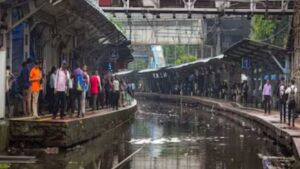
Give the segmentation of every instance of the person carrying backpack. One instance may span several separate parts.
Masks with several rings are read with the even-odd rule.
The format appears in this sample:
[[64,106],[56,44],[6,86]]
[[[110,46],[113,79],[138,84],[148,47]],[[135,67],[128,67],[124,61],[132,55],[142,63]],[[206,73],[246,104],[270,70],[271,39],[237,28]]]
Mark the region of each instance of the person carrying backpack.
[[295,81],[293,80],[291,80],[291,84],[290,85],[286,90],[285,92],[288,96],[288,102],[287,100],[288,106],[288,125],[291,126],[291,122],[293,127],[294,127],[295,112],[296,104],[297,88],[295,84]]
[[277,93],[278,97],[279,106],[280,116],[280,122],[284,122],[285,124],[286,120],[286,106],[287,98],[287,94],[285,93],[286,87],[284,83],[284,79],[281,79],[281,80],[278,87],[278,95]]
[[78,105],[77,106],[77,117],[79,118],[80,116],[84,117],[84,113],[82,111],[82,106],[81,102],[82,98],[82,94],[84,90],[84,86],[85,86],[83,77],[84,75],[83,71],[82,70],[79,65],[78,63],[76,66],[76,68],[73,73],[74,80],[73,87],[75,94],[75,100],[76,100]]

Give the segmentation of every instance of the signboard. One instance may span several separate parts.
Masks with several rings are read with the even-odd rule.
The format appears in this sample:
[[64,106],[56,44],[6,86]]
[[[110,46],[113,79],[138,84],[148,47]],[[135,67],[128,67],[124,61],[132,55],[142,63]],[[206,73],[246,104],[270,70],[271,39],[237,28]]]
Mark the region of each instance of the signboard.
[[242,68],[244,69],[248,69],[252,66],[250,66],[250,61],[249,57],[246,56],[242,58]]

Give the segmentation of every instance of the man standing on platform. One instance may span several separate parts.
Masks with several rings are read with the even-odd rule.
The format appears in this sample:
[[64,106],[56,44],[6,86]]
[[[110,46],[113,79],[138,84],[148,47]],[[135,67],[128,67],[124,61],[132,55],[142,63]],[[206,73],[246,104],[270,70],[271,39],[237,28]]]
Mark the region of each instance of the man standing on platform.
[[30,69],[29,68],[27,61],[25,61],[24,63],[23,61],[22,68],[20,74],[18,78],[18,82],[20,87],[22,91],[23,97],[23,111],[24,115],[30,115],[31,111],[31,86],[30,86],[31,84],[29,80]]
[[113,111],[114,109],[118,110],[119,106],[119,102],[120,90],[120,83],[116,76],[114,76],[113,79]]
[[285,93],[286,87],[284,83],[284,79],[281,79],[278,87],[278,100],[279,104],[280,116],[280,122],[284,122],[285,124],[286,120],[286,106],[287,98],[287,94]]
[[63,119],[65,115],[64,113],[66,105],[66,93],[68,82],[70,79],[70,75],[67,69],[67,63],[66,61],[62,61],[62,63],[61,68],[57,70],[55,82],[54,84],[55,88],[55,104],[52,118],[55,119],[60,108],[61,113],[60,114],[60,118]]
[[38,101],[39,93],[41,89],[41,84],[42,76],[41,65],[40,61],[36,61],[35,64],[35,66],[31,69],[29,77],[29,79],[31,83],[32,99],[32,103],[33,117],[38,117]]
[[97,74],[97,72],[94,72],[90,79],[90,91],[92,99],[92,111],[94,112],[96,109],[97,103],[97,99],[99,91],[100,78]]
[[84,65],[82,71],[83,69],[83,79],[84,83],[83,88],[81,99],[81,106],[83,115],[83,117],[86,112],[86,106],[87,96],[89,88],[90,79],[87,71],[88,68],[87,65]]
[[80,115],[84,116],[83,112],[82,111],[82,107],[81,103],[82,95],[84,89],[84,85],[83,72],[79,65],[80,64],[77,64],[73,74],[74,78],[74,87],[75,95],[77,102],[77,117],[80,117]]
[[268,79],[263,88],[263,94],[262,92],[264,103],[264,110],[265,114],[269,113],[270,115],[271,111],[271,106],[272,90],[272,86],[269,80]]
[[294,121],[296,116],[296,112],[295,110],[296,106],[296,102],[297,88],[295,84],[295,81],[293,80],[291,80],[291,83],[289,87],[288,88],[287,87],[286,94],[288,94],[288,102],[287,100],[288,106],[288,124],[291,125],[291,122],[293,127],[296,125],[294,125]]

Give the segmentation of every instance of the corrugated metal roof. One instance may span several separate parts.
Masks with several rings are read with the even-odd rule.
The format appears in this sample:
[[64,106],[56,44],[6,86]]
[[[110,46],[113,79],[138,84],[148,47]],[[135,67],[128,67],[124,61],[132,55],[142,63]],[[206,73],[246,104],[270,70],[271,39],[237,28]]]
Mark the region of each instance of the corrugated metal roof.
[[289,56],[288,51],[285,49],[271,44],[246,39],[234,44],[234,45],[224,52],[225,58],[225,60],[238,62],[241,63],[243,57],[248,57],[250,61],[250,65],[257,67],[263,68],[268,71],[276,72],[280,72],[282,71],[275,61],[274,60],[271,55],[275,56],[278,61],[279,61],[281,65],[285,65],[285,58]]
[[211,57],[203,59],[200,59],[195,61],[182,64],[174,66],[173,66],[167,69],[176,69],[184,67],[193,65],[199,63],[206,63],[212,60],[217,59],[223,59],[224,57],[224,55],[222,54],[214,57]]

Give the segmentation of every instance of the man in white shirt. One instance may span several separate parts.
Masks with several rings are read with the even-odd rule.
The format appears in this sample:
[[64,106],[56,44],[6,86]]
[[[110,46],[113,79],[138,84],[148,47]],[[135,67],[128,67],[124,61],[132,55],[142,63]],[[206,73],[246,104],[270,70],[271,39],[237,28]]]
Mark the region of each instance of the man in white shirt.
[[288,94],[288,102],[287,100],[288,106],[288,123],[290,126],[292,121],[292,125],[294,128],[295,124],[294,126],[294,120],[296,116],[296,110],[295,112],[296,105],[297,89],[296,84],[295,86],[295,81],[293,80],[291,80],[291,84],[289,86],[286,90],[286,94]]
[[61,109],[60,118],[63,119],[66,105],[66,93],[68,85],[68,82],[70,78],[70,75],[67,69],[67,62],[63,60],[61,68],[57,70],[55,82],[54,86],[55,90],[55,104],[52,118],[55,119],[57,114],[59,110],[59,108]]
[[285,124],[286,120],[286,106],[287,98],[287,94],[285,93],[286,87],[284,83],[284,79],[281,79],[278,90],[279,103],[280,115],[280,122],[284,122]]
[[117,111],[119,107],[119,103],[120,89],[120,84],[118,79],[115,75],[113,78],[113,95],[114,97],[112,106],[114,110],[115,108]]

